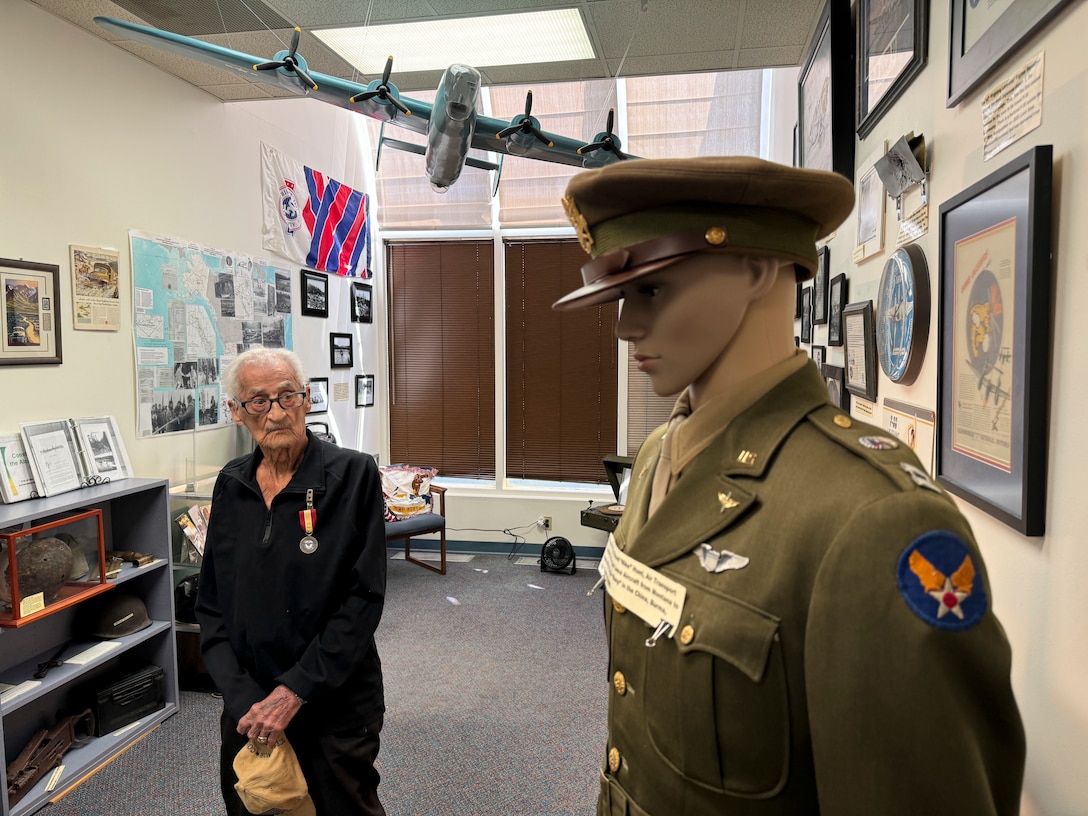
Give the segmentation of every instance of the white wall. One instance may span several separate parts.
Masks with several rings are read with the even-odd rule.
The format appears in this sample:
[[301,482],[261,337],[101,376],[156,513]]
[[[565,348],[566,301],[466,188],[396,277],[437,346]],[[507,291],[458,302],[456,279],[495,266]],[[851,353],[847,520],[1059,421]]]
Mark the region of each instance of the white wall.
[[[138,475],[183,480],[186,458],[194,458],[192,438],[135,439],[134,378],[127,229],[150,230],[261,256],[258,153],[261,139],[349,183],[371,189],[367,153],[356,148],[364,137],[350,115],[309,100],[224,104],[20,0],[2,0],[0,10],[6,62],[16,73],[0,86],[0,256],[56,263],[62,268],[64,365],[0,368],[0,432],[17,428],[19,421],[107,413],[117,416]],[[982,161],[979,92],[949,111],[944,106],[949,0],[933,0],[928,65],[857,152],[860,162],[883,139],[894,140],[908,131],[925,134],[933,157],[931,200],[933,220],[939,204],[1035,144],[1054,144],[1056,162],[1053,345],[1047,535],[1027,540],[973,507],[963,504],[987,560],[996,609],[1014,646],[1014,683],[1028,732],[1029,751],[1024,813],[1063,816],[1088,815],[1088,776],[1081,767],[1088,752],[1088,639],[1083,634],[1088,614],[1088,549],[1082,533],[1088,439],[1076,418],[1088,401],[1088,363],[1083,362],[1083,305],[1088,301],[1088,231],[1078,228],[1088,217],[1088,186],[1079,173],[1082,158],[1088,163],[1085,111],[1088,100],[1088,60],[1079,33],[1088,28],[1088,4],[1077,3],[1017,54],[990,81],[995,83],[1040,50],[1047,51],[1043,126],[990,161]],[[450,527],[497,529],[524,525],[542,514],[553,515],[555,530],[579,545],[601,546],[605,535],[577,524],[587,495],[506,491],[497,500],[492,492],[459,489],[450,493]],[[118,335],[72,331],[66,248],[70,243],[121,248],[125,325]],[[331,278],[330,322],[299,316],[295,297],[295,345],[316,376],[340,377],[327,369],[327,331],[358,331],[363,355],[354,373],[378,373],[377,404],[384,403],[384,298],[380,270],[375,283],[375,323],[366,327],[345,323],[347,281]],[[851,218],[831,243],[832,273],[848,272],[853,300],[871,297],[888,251],[858,265],[850,262],[855,224]],[[332,407],[341,442],[368,450],[384,450],[381,409],[356,410],[352,399]],[[881,380],[878,394],[933,408],[936,400],[936,303],[927,356],[918,382],[907,388]],[[773,158],[787,163],[796,106],[788,94],[796,73],[782,72],[778,132],[769,149]],[[239,440],[231,431],[196,433],[197,459],[207,469],[218,465]],[[936,226],[921,242],[937,280]],[[501,534],[454,531],[451,538],[510,541]],[[895,207],[888,201],[886,247],[894,242]],[[545,536],[530,530],[524,552],[532,553]],[[831,363],[841,363],[841,351],[829,350]]]
[[[1088,300],[1088,232],[1081,227],[1088,215],[1088,188],[1082,170],[1088,163],[1085,111],[1088,103],[1088,59],[1082,35],[1088,25],[1088,4],[1076,3],[1017,52],[971,96],[950,110],[944,105],[948,52],[949,1],[931,2],[928,64],[869,137],[857,145],[858,166],[885,140],[892,142],[908,132],[924,133],[932,160],[929,233],[918,242],[925,251],[936,292],[939,261],[937,215],[940,204],[1035,145],[1053,144],[1055,165],[1052,351],[1048,507],[1045,538],[1026,538],[967,503],[959,502],[982,547],[992,585],[994,607],[1013,643],[1013,682],[1028,733],[1028,765],[1023,813],[1069,816],[1088,815],[1088,776],[1083,770],[1088,753],[1088,639],[1084,636],[1088,610],[1088,560],[1083,489],[1088,459],[1088,437],[1078,422],[1088,401],[1088,364],[1084,359],[1084,305]],[[1045,51],[1043,125],[988,161],[983,161],[980,101],[985,92],[1041,51]],[[851,301],[875,298],[876,283],[896,238],[895,203],[887,199],[885,251],[857,265],[851,261],[857,219],[848,220],[831,243],[831,274],[848,273]],[[921,374],[911,387],[894,385],[881,374],[878,399],[891,398],[930,408],[936,408],[938,311],[934,296],[927,352]],[[829,362],[841,365],[841,350],[829,349]],[[816,343],[826,337],[826,328],[820,327]]]

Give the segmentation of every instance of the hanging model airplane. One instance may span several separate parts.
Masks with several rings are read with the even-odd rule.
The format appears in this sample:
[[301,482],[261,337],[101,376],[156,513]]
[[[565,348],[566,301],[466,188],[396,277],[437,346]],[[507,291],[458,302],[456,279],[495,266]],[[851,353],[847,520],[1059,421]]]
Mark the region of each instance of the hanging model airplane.
[[[496,171],[495,190],[501,173],[503,153],[590,169],[633,157],[622,152],[622,140],[612,133],[614,114],[609,111],[606,127],[587,144],[539,130],[539,121],[531,115],[532,93],[528,92],[525,112],[509,122],[477,115],[476,105],[482,79],[479,71],[467,65],[452,65],[443,73],[433,105],[403,96],[389,78],[394,57],[387,59],[382,78],[365,85],[308,70],[305,58],[296,52],[301,32],[296,26],[289,49],[277,53],[270,61],[181,35],[112,18],[94,17],[96,24],[118,36],[253,78],[300,95],[305,95],[383,121],[378,150],[379,162],[383,145],[424,155],[427,178],[436,192],[445,192],[458,178],[464,166]],[[427,146],[385,137],[385,124],[392,124],[427,136]],[[475,159],[467,155],[470,148],[501,154],[497,163]]]

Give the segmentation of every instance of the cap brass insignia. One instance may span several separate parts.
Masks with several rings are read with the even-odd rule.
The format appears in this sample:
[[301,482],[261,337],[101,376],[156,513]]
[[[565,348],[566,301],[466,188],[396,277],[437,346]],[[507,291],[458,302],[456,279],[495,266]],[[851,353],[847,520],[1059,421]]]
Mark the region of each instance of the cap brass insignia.
[[566,215],[575,229],[580,244],[586,253],[590,254],[594,245],[594,241],[585,217],[579,210],[573,198],[569,196],[565,196],[562,200]]
[[704,237],[707,243],[713,246],[720,246],[727,243],[728,239],[727,231],[723,227],[717,226],[713,226],[706,230]]
[[739,506],[739,502],[732,498],[731,493],[718,492],[717,496],[720,504],[721,505],[720,512],[723,512],[728,509],[732,509]]

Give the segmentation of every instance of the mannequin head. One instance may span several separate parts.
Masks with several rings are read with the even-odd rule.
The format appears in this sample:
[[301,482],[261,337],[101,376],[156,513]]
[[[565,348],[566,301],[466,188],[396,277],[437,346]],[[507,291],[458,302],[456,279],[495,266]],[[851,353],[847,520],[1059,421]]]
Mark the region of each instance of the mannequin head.
[[796,281],[810,279],[817,269],[816,241],[828,235],[850,214],[854,200],[853,186],[842,175],[787,167],[749,157],[704,157],[693,159],[627,161],[576,175],[568,185],[564,206],[584,248],[594,259],[581,268],[585,285],[553,304],[559,310],[580,308],[623,298],[617,334],[632,345],[641,370],[649,375],[656,393],[670,396],[691,385],[693,406],[794,354],[793,323]]

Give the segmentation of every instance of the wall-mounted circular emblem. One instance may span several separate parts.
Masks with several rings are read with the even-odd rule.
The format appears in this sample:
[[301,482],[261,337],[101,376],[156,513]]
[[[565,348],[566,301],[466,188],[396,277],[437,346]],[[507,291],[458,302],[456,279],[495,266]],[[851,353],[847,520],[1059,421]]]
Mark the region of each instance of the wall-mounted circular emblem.
[[881,369],[891,381],[908,385],[913,383],[920,371],[928,339],[930,316],[930,287],[928,266],[921,248],[913,244],[896,250],[885,264],[878,286],[876,316],[876,342]]

